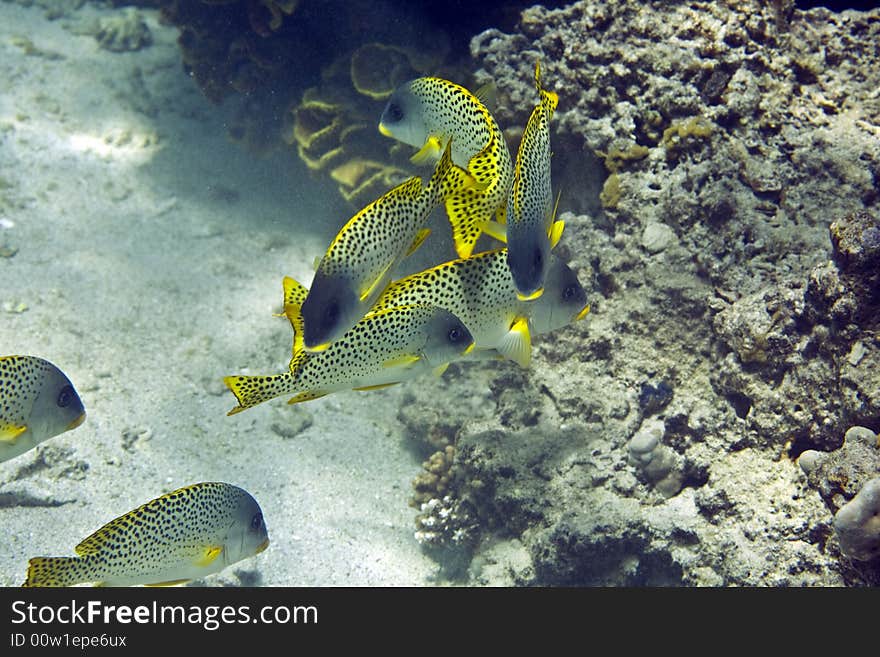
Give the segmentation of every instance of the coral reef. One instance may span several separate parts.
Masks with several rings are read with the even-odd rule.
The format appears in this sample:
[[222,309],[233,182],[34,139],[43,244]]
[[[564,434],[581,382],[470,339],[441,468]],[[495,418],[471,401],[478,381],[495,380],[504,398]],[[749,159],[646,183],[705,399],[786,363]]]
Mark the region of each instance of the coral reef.
[[[560,213],[567,231],[558,248],[591,291],[591,322],[535,339],[532,366],[528,371],[499,370],[495,364],[462,364],[467,377],[491,367],[488,418],[455,426],[455,476],[443,508],[466,498],[475,518],[473,564],[497,545],[517,541],[517,581],[538,584],[780,585],[863,585],[877,582],[875,570],[842,555],[832,516],[865,486],[840,491],[835,507],[793,461],[811,450],[834,451],[848,426],[880,430],[877,253],[878,173],[880,169],[880,61],[872,45],[880,36],[880,12],[807,11],[741,0],[714,3],[577,2],[563,9],[529,8],[511,34],[489,29],[471,40],[478,85],[492,79],[499,90],[496,116],[502,125],[523,125],[534,99],[528,73],[540,57],[544,80],[561,96],[554,135],[554,183],[562,188]],[[442,402],[416,390],[409,433],[425,436],[431,429],[417,419],[448,415]]]

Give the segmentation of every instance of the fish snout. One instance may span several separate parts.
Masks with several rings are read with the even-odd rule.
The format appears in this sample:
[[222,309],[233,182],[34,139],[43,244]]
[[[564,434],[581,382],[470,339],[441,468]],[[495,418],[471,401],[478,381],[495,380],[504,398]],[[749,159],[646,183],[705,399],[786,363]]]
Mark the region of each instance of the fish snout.
[[83,412],[68,425],[66,430],[69,431],[78,427],[85,421],[86,417],[86,412]]

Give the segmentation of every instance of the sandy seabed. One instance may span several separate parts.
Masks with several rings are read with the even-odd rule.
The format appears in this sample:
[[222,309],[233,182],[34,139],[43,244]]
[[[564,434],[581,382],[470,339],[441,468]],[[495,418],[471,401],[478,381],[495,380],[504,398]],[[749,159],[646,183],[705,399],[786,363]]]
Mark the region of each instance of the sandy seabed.
[[291,332],[286,322],[271,315],[280,309],[282,275],[309,282],[312,262],[349,214],[332,188],[310,178],[291,151],[260,160],[226,138],[223,110],[210,105],[182,69],[174,28],[158,25],[155,12],[144,12],[154,43],[136,52],[114,53],[101,49],[95,38],[76,29],[76,23],[101,17],[103,10],[87,4],[75,19],[48,20],[40,8],[0,4],[0,169],[0,293],[0,353],[38,355],[58,365],[73,381],[89,413],[84,425],[0,465],[0,585],[17,586],[24,581],[29,557],[73,555],[75,545],[105,522],[165,492],[200,481],[226,481],[246,488],[262,505],[272,543],[265,552],[195,584],[220,585],[418,585],[430,582],[437,565],[422,553],[413,536],[413,509],[406,505],[420,458],[408,449],[396,413],[404,386],[370,393],[342,393],[296,407],[277,400],[230,418],[225,414],[236,402],[221,382],[225,374],[282,372],[289,359]]

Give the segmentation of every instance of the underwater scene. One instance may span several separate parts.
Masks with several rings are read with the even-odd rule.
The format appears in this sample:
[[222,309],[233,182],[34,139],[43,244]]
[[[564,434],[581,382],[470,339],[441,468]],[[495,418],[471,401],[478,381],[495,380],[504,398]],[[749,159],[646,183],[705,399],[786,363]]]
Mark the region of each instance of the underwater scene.
[[1,586],[876,586],[880,580],[880,10],[874,3],[819,4],[789,0],[504,2],[364,0],[0,0],[0,582]]

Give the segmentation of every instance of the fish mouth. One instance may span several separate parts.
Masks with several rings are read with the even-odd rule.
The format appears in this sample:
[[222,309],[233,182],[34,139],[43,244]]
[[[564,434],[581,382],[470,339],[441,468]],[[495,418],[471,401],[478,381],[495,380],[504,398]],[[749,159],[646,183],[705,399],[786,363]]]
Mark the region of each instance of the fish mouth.
[[589,313],[590,309],[590,305],[588,303],[577,315],[575,319],[577,321],[581,320]]
[[85,421],[87,413],[83,412],[67,426],[67,431],[74,429],[81,425]]
[[265,541],[260,544],[257,548],[255,554],[258,554],[265,550],[269,545],[270,541],[269,538],[266,538]]
[[382,135],[387,137],[391,137],[392,135],[390,131],[384,124],[380,122],[378,126],[378,130]]
[[544,293],[544,289],[545,288],[541,287],[531,293],[527,294],[523,294],[519,292],[516,293],[518,299],[522,301],[531,301],[537,299]]

